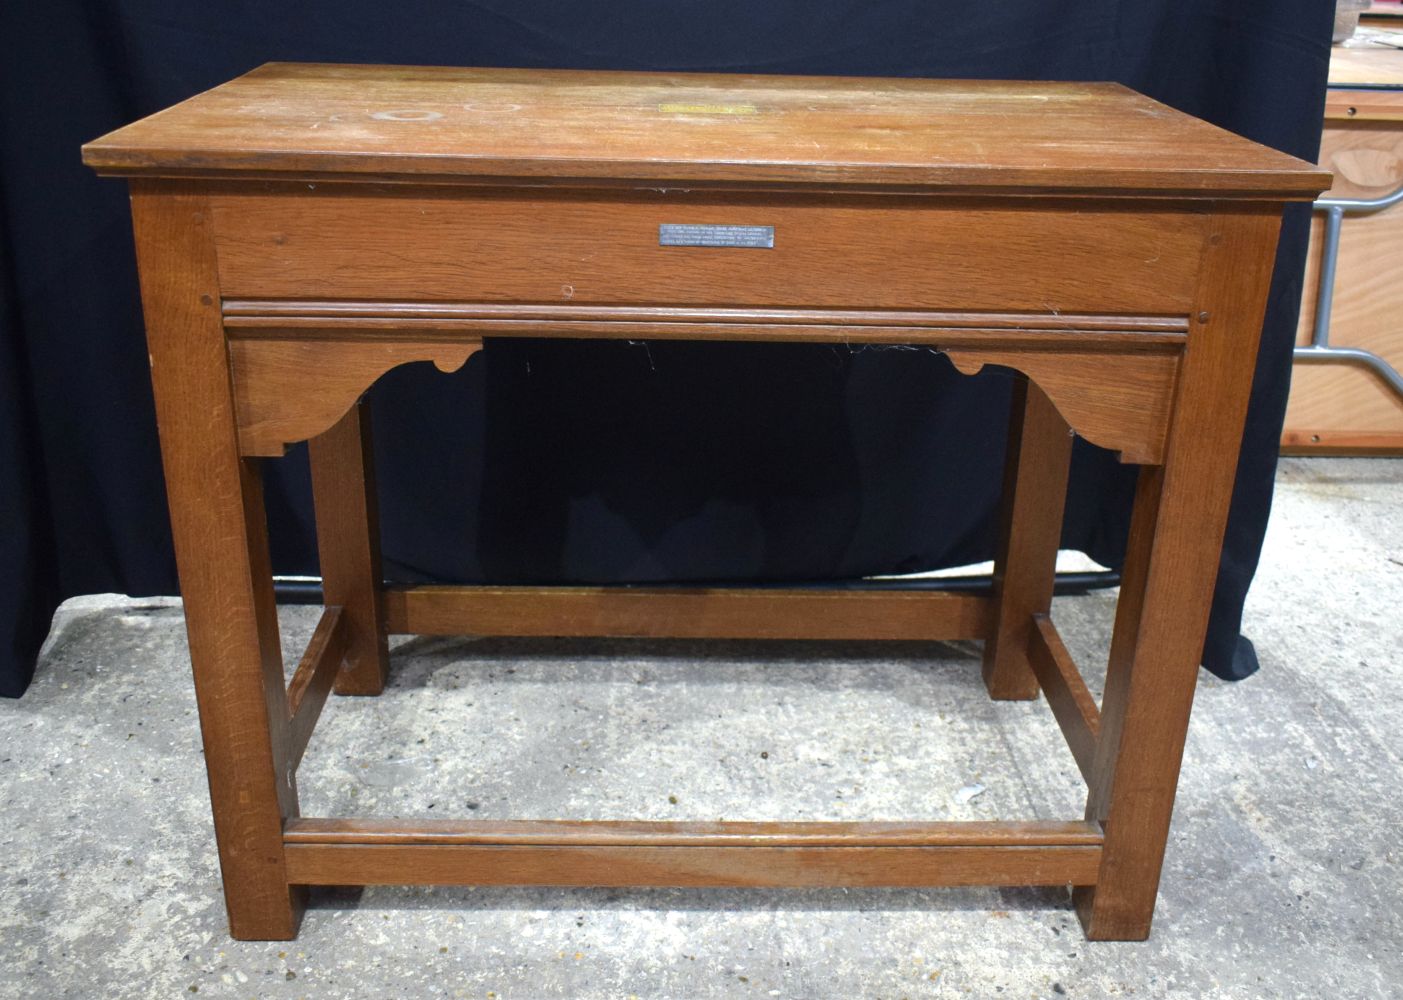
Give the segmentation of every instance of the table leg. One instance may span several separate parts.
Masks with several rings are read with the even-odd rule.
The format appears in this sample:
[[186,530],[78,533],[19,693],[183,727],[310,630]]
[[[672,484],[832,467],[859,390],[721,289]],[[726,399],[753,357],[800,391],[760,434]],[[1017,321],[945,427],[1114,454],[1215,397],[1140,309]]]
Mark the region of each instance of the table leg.
[[1014,387],[1004,479],[1001,530],[994,570],[995,617],[992,632],[984,647],[983,677],[991,698],[1002,700],[1036,699],[1040,688],[1027,658],[1033,615],[1050,611],[1073,437],[1068,425],[1043,391],[1032,381],[1021,377]]
[[283,820],[298,815],[297,792],[288,753],[288,710],[269,560],[260,473],[255,461],[240,457],[206,198],[176,184],[134,183],[132,201],[156,405],[176,553],[231,934],[241,939],[290,939],[297,933],[303,896],[287,884],[283,844]]
[[319,556],[325,605],[342,607],[348,631],[346,662],[334,687],[338,694],[375,695],[382,691],[388,674],[388,655],[381,603],[382,579],[379,536],[368,401],[360,401],[330,429],[308,442],[316,515]]
[[1090,940],[1143,940],[1150,928],[1230,499],[1279,223],[1266,212],[1219,218],[1207,254],[1171,422],[1164,465],[1143,468],[1138,483],[1108,667],[1097,753],[1089,784],[1087,819],[1103,823],[1105,840],[1097,885],[1075,890],[1078,913]]

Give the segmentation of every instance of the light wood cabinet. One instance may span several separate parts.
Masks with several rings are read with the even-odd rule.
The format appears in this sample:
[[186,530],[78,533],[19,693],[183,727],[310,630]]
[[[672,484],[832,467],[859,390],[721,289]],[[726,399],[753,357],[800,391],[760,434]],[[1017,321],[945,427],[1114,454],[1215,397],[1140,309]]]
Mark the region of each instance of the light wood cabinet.
[[[1335,183],[1325,198],[1379,199],[1403,187],[1403,50],[1334,48],[1319,164],[1334,173]],[[1328,331],[1331,346],[1367,349],[1403,372],[1403,203],[1377,211],[1344,216],[1341,228]],[[1309,363],[1297,354],[1282,441],[1283,451],[1294,453],[1403,453],[1403,400],[1382,378],[1362,366],[1337,361]],[[1315,212],[1296,343],[1308,346],[1315,326],[1325,223],[1323,212]]]

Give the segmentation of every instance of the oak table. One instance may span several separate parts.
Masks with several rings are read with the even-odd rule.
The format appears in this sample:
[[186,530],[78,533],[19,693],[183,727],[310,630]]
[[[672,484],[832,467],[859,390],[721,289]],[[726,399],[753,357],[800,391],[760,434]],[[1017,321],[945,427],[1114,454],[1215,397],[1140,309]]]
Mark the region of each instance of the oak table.
[[[1089,938],[1144,939],[1150,926],[1283,204],[1310,200],[1329,184],[1329,174],[1112,85],[271,64],[84,146],[86,164],[129,181],[161,442],[231,934],[243,939],[294,937],[307,885],[388,883],[727,886],[1070,885]],[[384,586],[381,573],[365,390],[389,368],[423,360],[452,371],[491,338],[512,336],[916,344],[942,352],[965,374],[991,364],[1019,372],[1005,478],[1005,511],[992,595],[750,589]],[[630,822],[335,819],[300,816],[295,773],[329,691],[372,696],[383,689],[389,633],[947,640],[984,639],[983,679],[994,699],[1031,699],[1044,692],[1089,789],[1084,816],[1061,822]],[[1102,705],[1098,707],[1048,616],[1073,433],[1141,467]],[[299,668],[284,687],[258,461],[309,440],[326,608]]]

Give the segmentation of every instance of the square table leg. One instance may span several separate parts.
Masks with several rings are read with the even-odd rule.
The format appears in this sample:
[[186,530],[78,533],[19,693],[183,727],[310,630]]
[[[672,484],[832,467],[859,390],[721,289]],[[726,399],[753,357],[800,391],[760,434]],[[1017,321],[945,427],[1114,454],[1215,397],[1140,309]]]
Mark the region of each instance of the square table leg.
[[380,547],[368,401],[360,400],[331,428],[308,442],[315,508],[318,547],[325,606],[341,606],[347,628],[348,642],[345,665],[337,677],[334,690],[339,694],[376,695],[382,692],[388,673],[387,638],[383,623]]
[[1073,436],[1069,426],[1041,388],[1024,376],[1015,382],[1004,476],[1000,538],[994,566],[993,601],[995,610],[992,631],[984,647],[982,675],[990,696],[997,700],[1029,700],[1038,697],[1039,685],[1027,658],[1034,615],[1049,613],[1054,586],[1056,557],[1060,541]]
[[260,474],[256,462],[239,454],[228,360],[223,331],[207,200],[179,189],[144,186],[133,192],[132,202],[155,397],[168,495],[226,902],[232,936],[243,939],[290,939],[297,933],[305,890],[288,886],[283,847],[283,821],[298,814],[295,772],[289,754],[289,717],[270,569]]
[[1105,826],[1102,862],[1096,886],[1075,889],[1076,909],[1091,940],[1142,940],[1149,934],[1232,490],[1280,219],[1261,209],[1215,219],[1183,361],[1163,466],[1145,466],[1138,482],[1102,706],[1100,738],[1089,784],[1087,818]]

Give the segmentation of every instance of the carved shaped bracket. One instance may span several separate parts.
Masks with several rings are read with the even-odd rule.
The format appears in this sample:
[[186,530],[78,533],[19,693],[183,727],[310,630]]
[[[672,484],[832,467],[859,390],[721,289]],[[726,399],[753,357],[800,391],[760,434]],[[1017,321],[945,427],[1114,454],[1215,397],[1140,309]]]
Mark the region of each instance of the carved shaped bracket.
[[1023,372],[1045,392],[1074,431],[1094,444],[1118,452],[1122,462],[1153,465],[1162,463],[1179,366],[1179,351],[1127,352],[953,348],[943,350],[960,372],[973,375],[986,365],[1006,366]]
[[382,374],[399,365],[419,361],[432,361],[441,372],[457,371],[481,346],[481,340],[440,341],[408,338],[358,339],[285,338],[261,336],[229,340],[229,345],[240,450],[246,456],[281,456],[288,445],[316,436],[331,427]]
[[[316,436],[330,427],[376,379],[396,365],[431,360],[443,371],[454,371],[482,346],[478,328],[501,317],[434,316],[425,330],[412,330],[426,321],[423,316],[383,318],[389,307],[360,307],[372,315],[320,315],[330,307],[319,303],[315,316],[235,316],[237,325],[258,333],[230,338],[229,345],[242,454],[278,457],[289,444]],[[961,373],[974,374],[988,364],[1019,370],[1041,387],[1073,429],[1092,443],[1118,452],[1125,463],[1162,463],[1184,335],[1176,330],[1027,330],[1023,319],[1007,330],[987,325],[992,317],[980,316],[985,326],[966,328],[832,326],[838,335],[858,341],[922,343],[947,355]],[[626,321],[593,317],[572,322],[598,336],[685,335],[706,339],[775,339],[794,324],[768,324],[755,328],[740,322],[673,322],[641,331],[637,316]],[[799,339],[819,339],[810,325]]]

